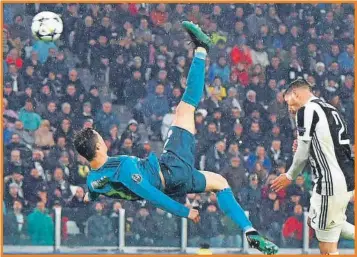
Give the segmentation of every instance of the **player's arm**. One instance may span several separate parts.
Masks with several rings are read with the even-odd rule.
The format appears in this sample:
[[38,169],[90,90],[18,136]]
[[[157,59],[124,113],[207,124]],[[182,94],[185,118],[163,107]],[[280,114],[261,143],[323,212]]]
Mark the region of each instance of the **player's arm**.
[[297,148],[293,160],[293,162],[289,169],[286,173],[281,175],[273,181],[271,188],[277,192],[286,187],[290,185],[302,171],[307,164],[309,155],[312,137],[315,132],[315,128],[317,123],[319,119],[317,113],[311,105],[307,105],[307,106],[300,108],[297,114],[296,121],[298,134],[297,143]]
[[290,180],[295,180],[296,178],[302,171],[307,164],[310,150],[312,137],[315,132],[316,125],[319,120],[318,116],[315,110],[312,105],[308,105],[299,109],[298,113],[297,111],[296,122],[298,135],[297,136],[297,148],[293,160],[293,162],[286,174],[287,178]]
[[120,182],[126,186],[133,192],[144,199],[149,201],[157,207],[167,211],[177,216],[183,217],[187,218],[190,213],[190,209],[174,200],[153,186],[144,178],[138,174],[133,174],[129,172],[123,172],[120,176]]

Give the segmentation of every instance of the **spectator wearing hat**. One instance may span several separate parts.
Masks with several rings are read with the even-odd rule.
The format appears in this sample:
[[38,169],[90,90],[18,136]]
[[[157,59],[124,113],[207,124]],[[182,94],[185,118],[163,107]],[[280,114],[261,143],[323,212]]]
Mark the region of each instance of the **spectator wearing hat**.
[[249,212],[249,216],[252,222],[253,223],[254,223],[256,227],[260,227],[261,225],[260,215],[261,205],[261,187],[259,184],[258,177],[256,174],[253,174],[249,175],[249,183],[246,187],[242,188],[238,196],[239,199],[243,209]]
[[21,109],[19,113],[19,119],[23,122],[24,126],[24,129],[31,131],[34,131],[39,128],[41,120],[41,119],[40,115],[35,112],[34,107],[34,101],[30,99],[27,99],[25,103],[25,106],[22,108]]
[[136,120],[132,119],[130,121],[129,119],[128,125],[125,131],[122,133],[120,143],[119,143],[121,146],[123,142],[126,138],[130,138],[133,142],[134,147],[136,147],[138,146],[140,141],[141,141],[141,135],[139,134],[138,127],[138,123]]

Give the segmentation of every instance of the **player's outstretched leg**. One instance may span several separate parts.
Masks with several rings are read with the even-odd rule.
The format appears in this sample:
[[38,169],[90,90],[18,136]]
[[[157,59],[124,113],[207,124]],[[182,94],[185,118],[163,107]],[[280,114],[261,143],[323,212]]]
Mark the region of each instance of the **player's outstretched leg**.
[[224,214],[231,218],[239,227],[243,229],[247,238],[250,247],[255,248],[264,253],[269,255],[278,253],[279,248],[275,244],[259,234],[253,227],[252,223],[250,221],[246,216],[244,211],[235,198],[231,189],[226,179],[220,175],[212,172],[204,171],[199,171],[205,176],[206,182],[206,191],[211,192],[216,192],[218,204],[220,208]]
[[187,79],[187,87],[183,95],[182,100],[177,107],[174,119],[172,126],[180,127],[188,131],[192,134],[195,134],[194,112],[200,101],[202,97],[204,88],[205,72],[205,60],[210,47],[212,43],[210,38],[201,30],[199,26],[194,24],[190,22],[184,21],[182,24],[183,28],[187,31],[191,38],[191,40],[195,46],[195,51],[193,60],[191,64]]

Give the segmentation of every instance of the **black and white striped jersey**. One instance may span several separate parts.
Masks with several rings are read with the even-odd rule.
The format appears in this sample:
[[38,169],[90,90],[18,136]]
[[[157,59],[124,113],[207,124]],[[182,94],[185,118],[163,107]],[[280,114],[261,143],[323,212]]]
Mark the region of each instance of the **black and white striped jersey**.
[[347,129],[346,123],[337,110],[332,106],[313,96],[297,113],[296,118],[298,135],[298,139],[306,141],[311,141],[309,159],[315,178],[314,192],[323,195],[330,196],[345,192],[354,190],[354,158],[352,158],[350,140]]

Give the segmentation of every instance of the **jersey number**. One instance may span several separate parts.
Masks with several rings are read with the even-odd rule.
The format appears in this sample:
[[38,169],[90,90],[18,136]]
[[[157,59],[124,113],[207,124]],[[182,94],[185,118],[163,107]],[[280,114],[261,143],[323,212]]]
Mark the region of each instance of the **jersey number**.
[[337,126],[341,126],[340,127],[338,135],[339,144],[342,145],[350,144],[350,140],[348,139],[342,139],[342,137],[347,138],[346,129],[344,124],[340,116],[336,111],[332,111],[332,114],[335,120]]

